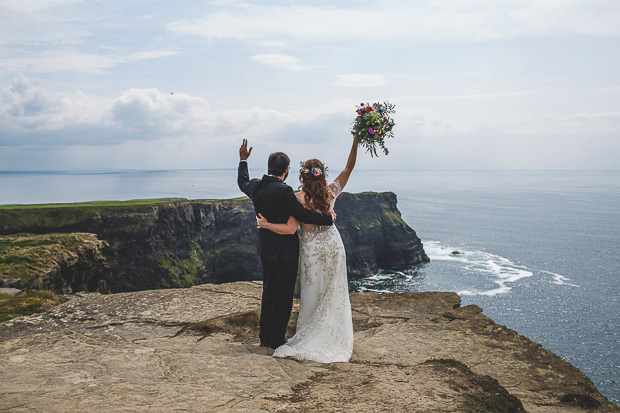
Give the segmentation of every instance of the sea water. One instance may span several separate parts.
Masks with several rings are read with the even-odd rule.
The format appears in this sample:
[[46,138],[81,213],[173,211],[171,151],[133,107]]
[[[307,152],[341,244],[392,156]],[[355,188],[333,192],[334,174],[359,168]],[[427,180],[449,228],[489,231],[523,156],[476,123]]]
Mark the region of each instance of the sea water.
[[[462,305],[473,304],[481,306],[487,316],[541,344],[579,368],[592,379],[598,389],[613,402],[620,403],[620,235],[620,171],[363,171],[355,170],[346,189],[351,192],[374,191],[394,191],[398,197],[398,206],[405,220],[421,238],[432,262],[399,271],[382,270],[373,277],[349,282],[351,291],[403,292],[408,291],[456,291],[462,296]],[[216,199],[242,196],[236,185],[236,169],[203,171],[117,171],[0,173],[0,204],[19,203],[46,203],[154,198]],[[293,174],[287,182],[296,188],[298,182]],[[251,171],[252,177],[260,177],[264,171]]]

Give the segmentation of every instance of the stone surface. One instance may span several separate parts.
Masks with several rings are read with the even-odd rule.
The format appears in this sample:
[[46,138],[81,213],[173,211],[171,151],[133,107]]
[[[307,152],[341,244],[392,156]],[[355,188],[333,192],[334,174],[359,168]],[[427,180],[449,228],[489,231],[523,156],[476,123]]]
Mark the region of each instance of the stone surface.
[[15,288],[0,288],[0,294],[5,294],[16,295],[22,292],[22,290]]
[[460,298],[455,293],[418,293],[392,294],[356,293],[351,295],[355,330],[355,347],[351,363],[322,364],[272,358],[270,350],[258,346],[256,321],[260,303],[261,285],[258,281],[215,285],[210,284],[184,289],[158,290],[116,294],[82,294],[44,314],[14,319],[0,324],[0,410],[61,412],[68,411],[278,411],[400,411],[439,412],[472,411],[516,411],[519,405],[529,412],[620,412],[620,408],[608,402],[585,375],[559,357],[483,315],[479,306],[460,307]]
[[[60,292],[86,290],[90,291],[113,292],[133,291],[157,288],[188,287],[206,282],[215,283],[261,279],[261,267],[257,251],[257,234],[255,217],[251,200],[244,198],[231,200],[157,201],[138,203],[98,203],[75,205],[0,208],[0,232],[6,239],[0,239],[0,256],[5,256],[11,262],[21,257],[15,256],[12,240],[17,234],[31,233],[40,234],[72,233],[77,232],[91,234],[104,248],[97,247],[93,254],[70,249],[66,257],[75,259],[92,256],[92,263],[67,260],[70,265],[42,265],[40,269],[45,275],[45,282],[34,284]],[[338,217],[336,224],[342,236],[347,255],[347,266],[351,278],[373,275],[380,268],[402,268],[428,261],[421,242],[414,231],[402,219],[396,205],[396,194],[382,193],[342,194],[336,202],[335,207]],[[27,281],[23,287],[29,289],[32,283]],[[41,279],[36,273],[30,278]],[[5,271],[7,277],[12,274],[10,270]]]
[[15,288],[19,289],[22,285],[22,283],[21,279],[17,278],[6,278],[0,277],[0,287],[7,288]]

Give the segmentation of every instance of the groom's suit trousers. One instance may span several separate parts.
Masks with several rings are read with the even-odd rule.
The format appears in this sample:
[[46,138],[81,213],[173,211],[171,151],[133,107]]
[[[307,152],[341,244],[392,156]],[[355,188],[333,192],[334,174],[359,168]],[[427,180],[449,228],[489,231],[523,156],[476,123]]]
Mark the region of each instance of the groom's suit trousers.
[[298,261],[274,261],[266,259],[262,259],[263,275],[263,292],[261,306],[260,328],[259,337],[262,344],[275,349],[285,343],[285,335],[291,312],[293,301],[293,296],[298,270]]

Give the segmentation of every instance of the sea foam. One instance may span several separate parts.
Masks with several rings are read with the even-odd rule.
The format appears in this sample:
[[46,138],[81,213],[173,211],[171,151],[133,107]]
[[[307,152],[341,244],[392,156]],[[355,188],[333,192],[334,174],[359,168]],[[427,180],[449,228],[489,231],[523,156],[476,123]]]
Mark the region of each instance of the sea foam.
[[571,279],[561,275],[553,272],[541,270],[540,273],[545,273],[551,275],[553,279],[552,283],[559,285],[565,285],[573,287],[580,287],[579,285],[568,282]]
[[[515,263],[511,260],[505,257],[478,250],[471,251],[458,248],[445,247],[438,241],[424,241],[425,249],[431,261],[454,261],[462,263],[469,273],[485,276],[497,286],[490,289],[469,288],[458,291],[458,295],[479,295],[492,296],[509,292],[512,288],[510,284],[513,284],[524,278],[530,277],[534,275],[532,271],[526,267]],[[454,254],[453,251],[458,251],[458,254]]]

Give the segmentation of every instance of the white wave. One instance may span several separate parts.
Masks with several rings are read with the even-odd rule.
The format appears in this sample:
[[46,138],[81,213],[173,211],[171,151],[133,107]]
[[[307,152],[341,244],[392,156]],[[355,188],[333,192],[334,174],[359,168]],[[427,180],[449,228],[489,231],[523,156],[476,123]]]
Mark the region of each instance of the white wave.
[[458,250],[447,248],[441,246],[439,241],[424,241],[424,249],[431,261],[450,261],[469,262],[469,260],[463,256],[463,252],[459,250],[459,254],[453,254],[452,252]]
[[[460,248],[445,247],[438,241],[430,241],[424,243],[427,254],[431,260],[450,261],[454,261],[463,263],[466,269],[475,274],[483,273],[489,275],[497,287],[488,290],[472,289],[464,289],[457,292],[461,295],[479,295],[492,296],[509,292],[512,287],[508,284],[512,284],[522,279],[533,276],[533,272],[526,267],[515,263],[509,259],[501,256],[478,250],[471,251]],[[458,254],[453,254],[453,251],[458,251]]]
[[[533,270],[523,265],[518,264],[505,257],[480,250],[469,250],[459,247],[443,246],[440,241],[424,241],[424,248],[431,261],[439,261],[450,262],[465,270],[461,285],[461,290],[456,292],[462,296],[494,296],[509,293],[515,284],[523,279],[531,277],[536,273],[545,273],[553,276],[553,284],[580,287],[575,284],[569,283],[570,279],[560,274],[541,270]],[[359,287],[361,291],[373,291],[383,293],[390,291],[373,286],[373,283],[398,279],[400,283],[413,280],[417,274],[397,271],[381,271],[364,280],[367,284]]]
[[[513,284],[524,278],[531,277],[534,275],[534,270],[522,265],[517,264],[509,259],[501,256],[478,250],[471,251],[461,248],[444,246],[438,241],[426,241],[424,243],[427,254],[432,261],[450,261],[462,263],[465,268],[473,274],[487,274],[489,278],[497,287],[489,289],[466,288],[457,292],[461,295],[466,295],[470,296],[477,295],[492,296],[509,292]],[[560,274],[543,270],[537,270],[537,272],[548,274],[552,276],[554,284],[568,286],[579,287],[579,285],[569,283],[570,279]],[[458,251],[458,254],[453,254],[453,251]]]
[[562,275],[552,272],[548,271],[540,270],[540,272],[552,275],[553,279],[552,283],[559,285],[564,285],[576,287],[580,287],[581,286],[571,283],[569,283],[570,279]]
[[389,280],[394,278],[394,273],[405,276],[404,275],[404,273],[398,271],[390,272],[386,272],[382,270],[380,270],[380,271],[373,275],[369,277],[364,278],[364,280],[374,281]]
[[367,292],[386,293],[392,293],[393,291],[381,289],[369,288],[362,286],[360,286],[358,292]]
[[504,285],[498,288],[493,289],[484,291],[476,290],[465,290],[457,291],[457,295],[458,294],[462,296],[472,296],[477,295],[492,296],[509,292],[511,288]]

